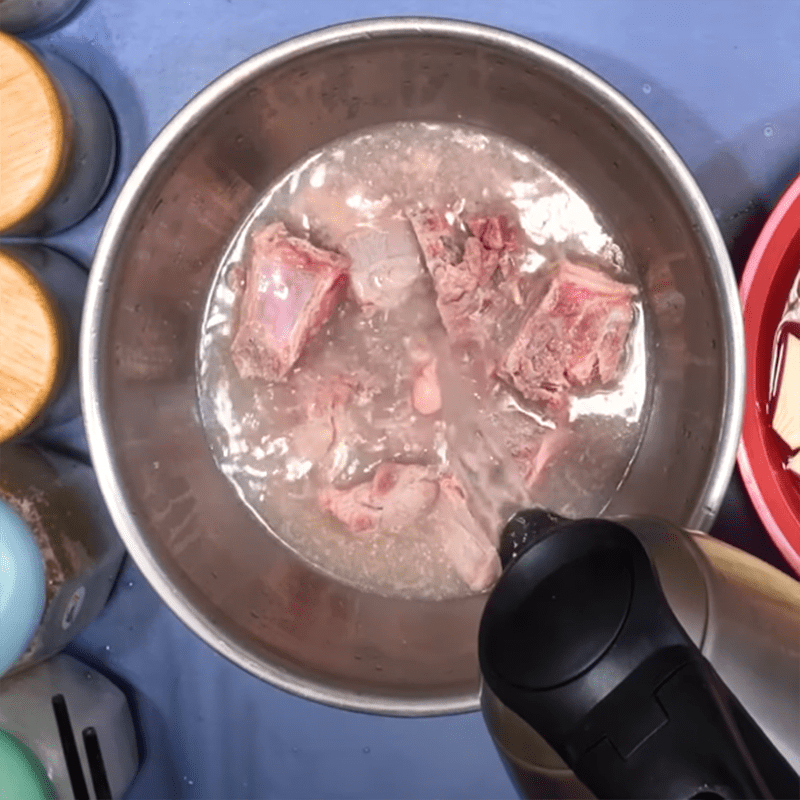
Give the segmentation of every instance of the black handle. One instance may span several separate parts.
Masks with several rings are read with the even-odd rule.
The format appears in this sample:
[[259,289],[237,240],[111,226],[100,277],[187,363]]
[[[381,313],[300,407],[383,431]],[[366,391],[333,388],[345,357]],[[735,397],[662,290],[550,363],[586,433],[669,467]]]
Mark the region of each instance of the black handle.
[[516,559],[508,566],[488,600],[480,626],[479,655],[484,679],[495,695],[543,736],[591,791],[600,798],[738,798],[799,797],[800,780],[685,633],[666,600],[647,552],[634,534],[620,524],[598,520],[569,522],[535,512],[523,512],[510,522],[506,532],[513,541]]

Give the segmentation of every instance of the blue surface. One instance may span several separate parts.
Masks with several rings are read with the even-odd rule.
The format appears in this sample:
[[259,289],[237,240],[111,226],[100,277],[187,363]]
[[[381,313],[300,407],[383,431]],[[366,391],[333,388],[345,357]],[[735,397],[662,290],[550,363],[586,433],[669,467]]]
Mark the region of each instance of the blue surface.
[[[713,208],[739,273],[770,208],[800,168],[800,1],[694,0],[683,2],[636,0],[508,0],[404,2],[209,0],[89,0],[66,26],[36,41],[81,64],[107,93],[119,121],[121,144],[119,170],[109,196],[88,219],[52,242],[87,264],[115,194],[149,141],[179,108],[221,72],[275,42],[324,25],[360,17],[405,14],[459,17],[504,27],[548,44],[590,67],[625,94],[657,124],[687,162]],[[283,694],[224,661],[186,629],[157,598],[133,565],[129,563],[107,610],[75,644],[73,651],[126,682],[136,703],[146,759],[128,798],[392,798],[396,797],[497,798],[515,796],[478,714],[418,721],[377,718],[332,710]],[[735,477],[714,533],[782,565]],[[85,453],[85,438],[79,422],[45,434],[51,442]]]

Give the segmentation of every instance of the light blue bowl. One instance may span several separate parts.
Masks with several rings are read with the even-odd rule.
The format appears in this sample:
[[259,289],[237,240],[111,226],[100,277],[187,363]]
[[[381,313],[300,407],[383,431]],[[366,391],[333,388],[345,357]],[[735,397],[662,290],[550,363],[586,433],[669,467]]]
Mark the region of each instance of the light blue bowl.
[[45,572],[41,553],[28,526],[8,504],[0,499],[0,676],[13,665],[28,645],[41,619],[45,604]]

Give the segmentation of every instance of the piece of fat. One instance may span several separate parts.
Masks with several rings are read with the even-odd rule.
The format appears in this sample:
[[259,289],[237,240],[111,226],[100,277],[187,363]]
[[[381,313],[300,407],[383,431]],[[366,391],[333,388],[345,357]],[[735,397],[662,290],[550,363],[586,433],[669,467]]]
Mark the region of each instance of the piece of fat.
[[793,472],[800,477],[800,451],[791,458],[787,464],[787,469]]
[[800,448],[800,339],[790,333],[786,339],[784,356],[775,409],[772,424],[775,431],[792,450]]

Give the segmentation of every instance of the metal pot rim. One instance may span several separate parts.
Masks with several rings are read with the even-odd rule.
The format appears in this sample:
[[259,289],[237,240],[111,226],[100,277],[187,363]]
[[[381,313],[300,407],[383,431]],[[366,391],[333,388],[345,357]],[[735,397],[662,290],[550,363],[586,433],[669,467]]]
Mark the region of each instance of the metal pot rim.
[[302,697],[349,710],[400,716],[425,716],[477,711],[479,707],[478,693],[442,698],[410,699],[342,691],[257,660],[220,629],[210,623],[173,584],[148,547],[124,499],[124,487],[114,463],[112,443],[102,406],[102,388],[97,364],[109,275],[113,272],[115,255],[126,231],[126,220],[155,174],[171,154],[174,144],[223,98],[251,78],[294,58],[333,45],[364,39],[431,36],[446,36],[505,50],[547,66],[590,92],[596,101],[627,121],[642,146],[657,157],[666,175],[696,217],[710,258],[723,268],[715,271],[724,327],[732,334],[725,344],[727,360],[726,388],[728,400],[721,421],[721,438],[705,489],[703,507],[695,509],[690,524],[694,529],[707,530],[718,512],[734,466],[744,407],[744,335],[736,284],[725,245],[707,202],[685,164],[657,128],[634,105],[594,72],[548,47],[513,33],[480,24],[444,19],[409,17],[391,17],[344,23],[305,34],[266,49],[227,71],[190,100],[158,134],[124,183],[98,242],[86,294],[79,354],[82,402],[88,442],[100,485],[113,520],[133,560],[167,605],[189,629],[235,664],[273,685]]

